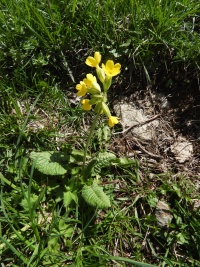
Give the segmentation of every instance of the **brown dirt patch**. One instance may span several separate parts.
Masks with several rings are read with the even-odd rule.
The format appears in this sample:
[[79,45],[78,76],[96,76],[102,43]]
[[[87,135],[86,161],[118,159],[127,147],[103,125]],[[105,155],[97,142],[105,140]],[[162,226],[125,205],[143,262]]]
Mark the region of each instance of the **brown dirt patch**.
[[[147,119],[156,117],[159,123],[156,127],[151,140],[143,140],[134,133],[132,129],[129,130],[117,135],[113,135],[113,137],[110,149],[119,155],[136,156],[138,159],[146,165],[147,160],[153,171],[158,172],[173,171],[173,173],[181,173],[187,176],[196,176],[200,179],[200,95],[200,91],[198,90],[189,89],[182,92],[176,90],[167,94],[163,92],[159,92],[149,87],[144,90],[136,91],[133,93],[128,92],[121,95],[119,99],[124,103],[134,103],[138,109],[143,111]],[[172,145],[177,143],[181,138],[187,141],[192,147],[192,151],[191,156],[181,162],[177,158],[172,148]],[[113,106],[119,101],[115,99]]]

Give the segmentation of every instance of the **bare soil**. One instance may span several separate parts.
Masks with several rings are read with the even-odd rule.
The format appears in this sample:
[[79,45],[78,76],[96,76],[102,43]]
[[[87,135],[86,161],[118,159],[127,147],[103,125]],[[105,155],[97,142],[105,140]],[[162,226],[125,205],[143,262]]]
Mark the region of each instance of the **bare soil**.
[[[200,171],[200,90],[196,85],[196,88],[186,88],[183,90],[177,87],[173,89],[160,91],[150,86],[145,88],[142,90],[134,90],[134,85],[128,88],[128,90],[124,90],[113,102],[113,106],[119,101],[125,103],[134,103],[138,109],[143,111],[147,119],[147,121],[155,118],[159,122],[155,130],[151,140],[146,141],[141,139],[133,132],[132,127],[127,131],[123,129],[121,130],[121,134],[114,134],[110,148],[116,153],[120,155],[125,154],[128,156],[135,155],[142,162],[146,162],[148,159],[148,166],[151,167],[153,172],[159,172],[159,173],[171,170],[174,173],[184,174],[185,177],[197,177],[197,187],[199,187]],[[192,148],[192,153],[182,161],[177,159],[177,156],[174,154],[173,145],[183,139],[188,142],[188,143]],[[184,157],[184,148],[182,154]]]

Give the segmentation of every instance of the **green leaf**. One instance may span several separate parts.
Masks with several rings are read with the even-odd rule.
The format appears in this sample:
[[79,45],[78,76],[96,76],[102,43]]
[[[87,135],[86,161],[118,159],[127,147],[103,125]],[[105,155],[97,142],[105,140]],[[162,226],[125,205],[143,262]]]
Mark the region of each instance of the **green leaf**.
[[106,125],[107,126],[105,126],[102,128],[97,129],[96,134],[98,138],[98,140],[100,144],[105,143],[109,141],[111,137],[111,132],[110,127]]
[[54,237],[53,236],[50,240],[49,238],[48,245],[48,249],[49,253],[55,254],[59,253],[60,249],[59,238],[58,236]]
[[74,229],[72,229],[74,228],[69,225],[71,224],[67,224],[62,218],[61,220],[60,218],[58,227],[59,229],[59,234],[64,236],[66,238],[71,237],[72,234]]
[[39,170],[42,173],[48,175],[62,175],[66,173],[67,171],[67,156],[66,154],[61,152],[46,151],[44,152],[31,152],[30,157],[34,162],[35,164],[35,168]]
[[90,186],[85,185],[82,190],[82,196],[87,203],[91,206],[96,207],[102,209],[103,209],[107,208],[111,206],[110,201],[110,200],[106,194],[103,191],[102,187],[98,186],[99,185],[95,182]]
[[112,160],[116,158],[115,154],[110,152],[101,152],[98,154],[98,158],[101,159],[105,159],[106,158],[108,160]]
[[[28,196],[25,197],[27,198],[22,199],[22,202],[21,200],[20,204],[25,210],[29,210],[29,207],[34,205],[38,199],[38,196],[34,194],[31,194],[31,196],[29,200],[28,199]],[[28,201],[31,203],[29,205]]]
[[68,192],[64,192],[63,195],[63,203],[65,207],[68,207],[72,201],[73,200],[74,200],[76,204],[78,201],[77,195],[74,193],[70,191],[66,191]]
[[116,158],[115,154],[114,154],[110,152],[100,152],[97,158],[97,161],[95,165],[94,164],[93,173],[95,175],[100,173],[102,168],[105,168],[110,166],[112,162],[116,160]]
[[84,171],[83,176],[84,179],[88,179],[89,177],[98,175],[101,172],[102,168],[110,167],[111,163],[114,162],[115,162],[116,158],[115,154],[114,154],[110,152],[100,152],[96,158],[94,158],[89,162]]
[[75,162],[83,162],[84,155],[84,151],[82,150],[72,149],[70,154],[74,159],[75,160],[77,161]]
[[93,171],[94,167],[97,162],[97,159],[92,159],[85,168],[83,174],[83,178],[84,180],[90,178],[93,173]]
[[128,167],[136,165],[136,161],[125,157],[121,158],[117,158],[114,162],[119,166],[124,167]]
[[1,242],[6,244],[6,245],[13,253],[15,255],[21,260],[22,260],[24,264],[26,264],[27,267],[28,262],[26,258],[22,253],[17,250],[19,249],[17,249],[6,239],[1,236],[0,235],[0,240]]

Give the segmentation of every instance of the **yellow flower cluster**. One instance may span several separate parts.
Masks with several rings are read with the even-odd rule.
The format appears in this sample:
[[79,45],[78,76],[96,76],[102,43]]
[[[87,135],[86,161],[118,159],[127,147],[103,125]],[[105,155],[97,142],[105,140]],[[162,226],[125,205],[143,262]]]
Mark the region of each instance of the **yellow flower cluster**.
[[88,66],[96,68],[97,76],[103,86],[103,92],[100,86],[98,82],[97,83],[97,78],[90,73],[86,75],[86,77],[80,83],[76,85],[76,89],[78,90],[77,95],[83,98],[86,94],[90,94],[90,99],[84,99],[81,101],[83,109],[89,111],[92,107],[92,105],[95,105],[94,111],[98,113],[104,113],[108,118],[108,125],[111,127],[118,123],[118,118],[111,115],[108,105],[106,104],[107,100],[107,92],[110,87],[112,82],[112,78],[120,73],[121,69],[121,65],[118,63],[114,64],[113,60],[108,60],[105,65],[102,62],[102,67],[99,66],[101,59],[101,55],[99,52],[95,52],[93,57],[89,56],[85,62]]

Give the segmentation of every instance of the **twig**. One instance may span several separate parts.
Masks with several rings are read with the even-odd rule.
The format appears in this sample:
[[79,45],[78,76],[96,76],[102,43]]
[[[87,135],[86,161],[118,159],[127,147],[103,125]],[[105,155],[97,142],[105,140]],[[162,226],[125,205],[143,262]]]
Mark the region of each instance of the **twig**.
[[160,116],[162,115],[160,114],[158,114],[150,118],[143,122],[139,123],[135,123],[131,125],[131,126],[124,130],[120,132],[116,132],[112,134],[114,135],[119,134],[123,134],[127,132],[133,128],[140,126],[141,126],[150,122],[154,120]]
[[159,155],[154,154],[148,151],[141,145],[137,139],[137,138],[132,137],[136,144],[143,152],[147,154],[153,158],[158,159],[163,159],[163,157]]

